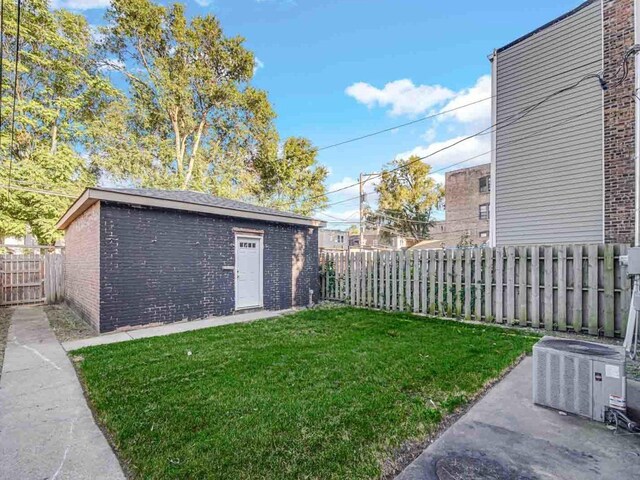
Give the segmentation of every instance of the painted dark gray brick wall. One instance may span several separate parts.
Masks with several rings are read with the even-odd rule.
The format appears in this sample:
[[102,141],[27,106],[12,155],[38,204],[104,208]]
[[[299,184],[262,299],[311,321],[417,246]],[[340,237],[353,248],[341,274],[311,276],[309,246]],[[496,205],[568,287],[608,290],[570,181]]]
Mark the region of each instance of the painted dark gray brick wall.
[[[100,222],[100,278],[100,331],[105,332],[124,327],[232,314],[234,310],[234,271],[222,269],[235,264],[234,227],[264,230],[264,308],[272,310],[283,309],[309,303],[309,288],[314,290],[314,301],[317,301],[318,283],[318,228],[264,222],[170,210],[144,208],[118,204],[102,203]],[[305,259],[302,263],[296,261],[294,254]],[[297,265],[299,273],[294,276],[293,271]]]

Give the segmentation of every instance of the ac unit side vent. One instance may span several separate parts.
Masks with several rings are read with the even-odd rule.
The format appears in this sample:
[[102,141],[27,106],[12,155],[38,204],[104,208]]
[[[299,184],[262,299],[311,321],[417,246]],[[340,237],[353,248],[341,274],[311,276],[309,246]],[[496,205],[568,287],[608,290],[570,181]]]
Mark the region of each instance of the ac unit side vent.
[[[534,403],[595,419],[602,419],[604,410],[611,395],[619,395],[625,397],[625,381],[623,373],[618,376],[610,376],[595,370],[595,364],[612,366],[607,371],[624,372],[624,351],[618,347],[607,346],[574,340],[564,340],[551,337],[545,337],[533,347],[533,395]],[[607,369],[603,366],[598,368],[603,372]]]
[[586,359],[582,358],[578,360],[578,374],[575,380],[577,384],[578,393],[577,397],[578,403],[576,411],[579,415],[587,416],[591,416],[592,406],[592,395],[591,362]]

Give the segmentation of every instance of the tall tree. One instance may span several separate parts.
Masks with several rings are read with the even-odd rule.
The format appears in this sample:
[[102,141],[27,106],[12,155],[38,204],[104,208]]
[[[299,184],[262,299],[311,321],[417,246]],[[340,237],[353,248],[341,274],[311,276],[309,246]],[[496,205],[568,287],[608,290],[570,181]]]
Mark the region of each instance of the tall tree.
[[[284,141],[284,155],[279,155],[279,139],[273,123],[275,115],[265,92],[251,86],[256,60],[252,52],[245,48],[243,38],[225,36],[218,19],[211,15],[186,18],[183,5],[160,6],[148,0],[114,0],[107,14],[108,26],[103,30],[104,39],[101,47],[105,57],[105,67],[120,72],[127,81],[129,92],[122,102],[113,103],[97,133],[94,154],[98,164],[116,180],[146,187],[189,189],[207,192],[226,197],[249,199],[307,213],[321,203],[326,170],[315,167],[315,153],[310,145],[300,138]],[[293,158],[288,152],[298,149],[301,158]],[[282,159],[290,168],[277,164]],[[105,131],[112,132],[109,136],[101,135]]]
[[394,231],[400,234],[416,239],[429,239],[429,230],[433,225],[435,211],[440,207],[444,196],[444,189],[430,175],[431,167],[413,156],[407,159],[399,159],[389,163],[383,171],[379,182],[375,188],[379,195],[378,206],[376,210],[369,210],[367,216],[369,221],[383,227],[388,231]]
[[304,215],[308,215],[326,205],[327,199],[325,192],[324,183],[329,171],[323,166],[316,166],[317,149],[306,138],[289,137],[278,151],[274,151],[273,144],[269,152],[265,152],[256,159],[256,167],[261,179],[262,183],[258,196],[263,202],[273,207],[293,211]]
[[253,172],[252,162],[262,142],[272,135],[274,114],[265,92],[253,88],[248,83],[253,75],[255,57],[245,48],[241,37],[226,38],[217,19],[213,16],[195,17],[190,21],[186,19],[183,5],[177,3],[167,8],[147,0],[115,0],[106,15],[110,25],[104,29],[103,49],[109,57],[105,66],[121,72],[129,82],[129,95],[125,102],[113,106],[111,114],[105,117],[105,126],[116,133],[109,138],[101,138],[105,146],[100,164],[118,179],[145,186],[202,190],[233,196],[235,190],[242,194],[257,181],[246,174]]
[[[5,34],[1,47],[3,51],[2,115],[0,127],[0,150],[2,157],[0,165],[0,237],[23,234],[28,225],[41,243],[52,243],[59,235],[54,228],[55,221],[71,203],[71,198],[45,195],[23,189],[61,191],[71,195],[79,193],[83,187],[95,183],[96,177],[82,153],[91,140],[91,125],[118,93],[100,71],[92,49],[91,31],[85,17],[64,10],[50,11],[47,0],[31,0],[22,4],[21,31],[17,88],[14,92],[14,66],[17,26],[17,11],[15,2],[5,2],[4,20]],[[11,141],[11,113],[14,97],[16,101],[14,142]],[[9,184],[18,189],[8,191]]]

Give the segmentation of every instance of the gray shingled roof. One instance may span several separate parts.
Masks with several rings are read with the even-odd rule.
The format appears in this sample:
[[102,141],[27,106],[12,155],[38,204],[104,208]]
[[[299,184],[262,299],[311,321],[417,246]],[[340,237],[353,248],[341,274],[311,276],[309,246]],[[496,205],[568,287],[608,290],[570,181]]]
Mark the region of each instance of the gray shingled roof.
[[301,215],[239,201],[219,197],[204,193],[191,191],[130,188],[117,188],[93,187],[93,189],[103,191],[141,196],[166,200],[176,201],[184,203],[224,208],[240,211],[269,214],[282,216],[304,220],[314,220],[310,217]]

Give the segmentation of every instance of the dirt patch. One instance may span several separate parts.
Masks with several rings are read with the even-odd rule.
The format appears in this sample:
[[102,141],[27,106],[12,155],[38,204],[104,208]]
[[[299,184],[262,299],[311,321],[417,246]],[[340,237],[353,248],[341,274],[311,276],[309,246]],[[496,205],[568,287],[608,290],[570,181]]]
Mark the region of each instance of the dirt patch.
[[5,350],[10,322],[13,309],[4,307],[0,309],[0,377],[1,375]]
[[46,305],[44,310],[49,320],[51,326],[59,342],[63,342],[97,336],[97,333],[93,327],[77,316],[74,312],[64,305]]

